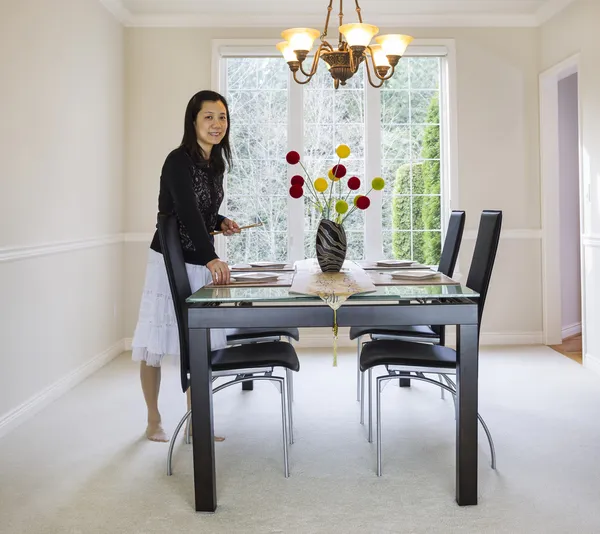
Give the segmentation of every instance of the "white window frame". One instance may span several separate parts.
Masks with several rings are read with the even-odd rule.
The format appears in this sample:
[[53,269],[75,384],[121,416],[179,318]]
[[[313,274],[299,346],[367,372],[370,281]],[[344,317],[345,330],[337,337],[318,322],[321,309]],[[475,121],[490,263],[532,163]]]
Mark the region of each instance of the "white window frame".
[[[458,208],[458,138],[456,84],[456,48],[454,39],[415,39],[407,49],[404,57],[427,56],[445,57],[441,70],[440,93],[440,122],[441,144],[440,148],[441,188],[441,226],[443,242],[451,210]],[[222,67],[224,58],[239,57],[281,57],[275,46],[280,40],[264,39],[212,39],[212,68],[211,85],[212,89],[223,94],[227,92],[226,81],[226,71]],[[366,82],[365,109],[365,176],[379,176],[381,172],[381,140],[379,91]],[[372,209],[365,211],[365,259],[375,260],[382,257],[381,207],[383,194],[374,190],[371,194]],[[288,105],[288,146],[302,153],[304,136],[302,115],[303,103],[303,93],[302,86],[294,82],[290,73],[290,87]],[[304,258],[304,225],[289,225],[288,230],[288,260],[293,261]],[[303,203],[288,198],[288,221],[300,220],[304,217]],[[216,237],[216,253],[226,260],[226,244],[224,238]],[[289,179],[293,173],[292,167],[288,167]],[[225,196],[227,186],[225,182]]]

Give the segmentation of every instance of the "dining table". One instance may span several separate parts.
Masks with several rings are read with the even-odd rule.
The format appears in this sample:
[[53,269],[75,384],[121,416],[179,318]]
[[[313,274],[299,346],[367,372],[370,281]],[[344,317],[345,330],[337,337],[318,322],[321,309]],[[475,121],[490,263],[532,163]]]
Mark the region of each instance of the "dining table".
[[[478,294],[461,284],[440,274],[423,280],[392,276],[398,269],[385,269],[371,264],[354,262],[352,267],[370,276],[374,287],[369,291],[351,295],[335,312],[319,295],[292,292],[292,284],[299,271],[297,265],[284,263],[278,270],[270,270],[276,277],[268,282],[245,280],[239,282],[232,280],[228,286],[208,285],[193,293],[186,301],[189,339],[195,510],[201,512],[216,512],[218,496],[214,434],[210,330],[214,328],[251,328],[320,327],[333,329],[334,324],[340,327],[393,327],[403,325],[456,325],[456,353],[457,357],[455,497],[459,506],[476,505],[478,496],[478,371],[479,357]],[[265,272],[265,267],[245,265],[232,270],[233,278],[239,272]]]

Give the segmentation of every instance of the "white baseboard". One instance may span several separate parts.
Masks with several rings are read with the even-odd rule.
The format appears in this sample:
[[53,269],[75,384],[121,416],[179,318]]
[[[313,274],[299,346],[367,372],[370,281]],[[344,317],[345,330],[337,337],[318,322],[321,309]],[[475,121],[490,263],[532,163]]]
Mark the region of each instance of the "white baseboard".
[[102,367],[108,363],[124,351],[124,340],[120,340],[103,352],[95,356],[89,361],[62,378],[50,385],[40,392],[32,397],[16,408],[5,414],[0,417],[0,438],[46,407]]
[[589,369],[600,376],[600,358],[599,358],[588,353],[586,353],[583,358],[583,364],[585,368]]
[[132,347],[132,342],[133,338],[126,338],[123,340],[124,346],[124,350],[127,351],[131,351]]
[[[502,332],[498,333],[488,332],[482,332],[480,340],[480,344],[489,346],[496,345],[535,345],[542,344],[542,332]],[[300,328],[300,342],[296,344],[300,347],[321,348],[328,348],[333,346],[333,333],[331,329],[323,328]],[[338,334],[338,347],[342,348],[349,347],[356,347],[356,340],[352,341],[349,338],[349,328],[340,328]],[[456,339],[451,326],[450,331],[447,336],[447,345],[455,346]]]
[[564,339],[573,336],[582,332],[582,327],[581,322],[578,322],[563,328],[562,331],[562,339]]

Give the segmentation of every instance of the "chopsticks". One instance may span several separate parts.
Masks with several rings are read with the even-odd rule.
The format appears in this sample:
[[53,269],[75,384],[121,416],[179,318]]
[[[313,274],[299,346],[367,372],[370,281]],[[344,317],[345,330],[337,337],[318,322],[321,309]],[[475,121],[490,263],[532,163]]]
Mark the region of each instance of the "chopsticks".
[[[261,222],[257,223],[240,227],[240,231],[241,230],[262,226],[263,224],[264,223]],[[216,235],[224,233],[223,231],[215,231],[210,233],[212,235]]]

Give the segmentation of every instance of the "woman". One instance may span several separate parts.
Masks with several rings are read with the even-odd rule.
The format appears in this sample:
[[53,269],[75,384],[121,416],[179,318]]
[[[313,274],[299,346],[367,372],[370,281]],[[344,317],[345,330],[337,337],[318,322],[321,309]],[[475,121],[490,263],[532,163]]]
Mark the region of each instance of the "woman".
[[[212,281],[215,284],[229,284],[230,274],[228,265],[217,256],[211,231],[219,230],[228,236],[240,231],[237,223],[217,213],[224,197],[223,178],[226,165],[231,166],[231,151],[229,143],[229,113],[226,99],[214,91],[200,91],[189,101],[185,114],[183,139],[180,146],[168,155],[162,169],[158,202],[159,213],[175,213],[179,221],[179,231],[191,289],[195,291]],[[141,385],[148,411],[146,435],[149,440],[163,442],[169,439],[162,427],[158,403],[162,361],[165,355],[179,355],[179,344],[176,317],[157,231],[151,244],[139,316],[132,344],[132,359],[140,362]],[[211,331],[212,349],[223,348],[226,344],[225,330]]]

